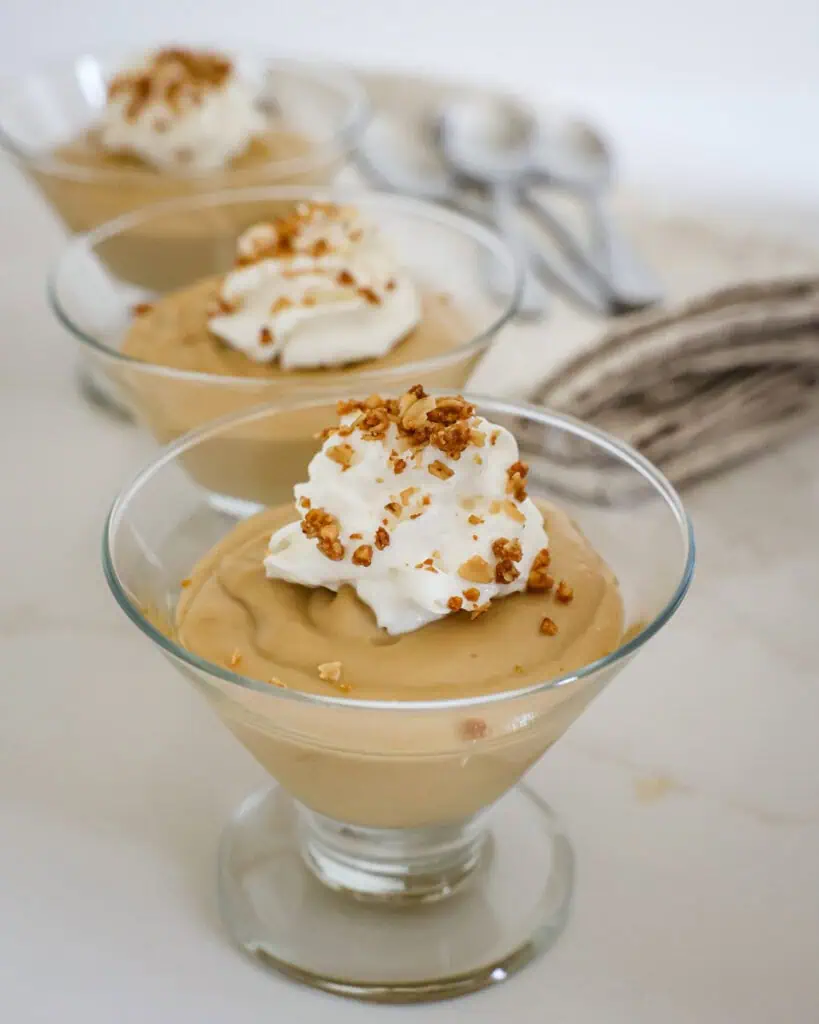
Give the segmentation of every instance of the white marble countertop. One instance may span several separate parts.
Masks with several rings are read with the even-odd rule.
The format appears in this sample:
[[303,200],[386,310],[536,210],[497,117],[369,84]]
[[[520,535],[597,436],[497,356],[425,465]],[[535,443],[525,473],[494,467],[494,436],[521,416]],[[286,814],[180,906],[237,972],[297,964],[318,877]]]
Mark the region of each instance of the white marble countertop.
[[691,596],[678,617],[533,771],[532,782],[564,816],[577,848],[578,872],[574,917],[556,948],[509,983],[460,1001],[417,1008],[374,1008],[321,995],[260,971],[233,950],[218,921],[214,871],[218,832],[234,804],[261,781],[261,771],[114,606],[99,568],[100,525],[115,490],[148,455],[151,446],[135,429],[106,420],[79,401],[73,382],[74,351],[49,316],[43,295],[43,271],[62,241],[53,220],[9,169],[0,172],[3,259],[0,263],[0,474],[3,498],[0,613],[0,1005],[4,1022],[40,1022],[212,1024],[299,1020],[467,1022],[508,1020],[628,1024],[758,1024],[819,1020],[819,743],[817,522],[819,518],[818,433],[688,495],[698,537],[701,566]]

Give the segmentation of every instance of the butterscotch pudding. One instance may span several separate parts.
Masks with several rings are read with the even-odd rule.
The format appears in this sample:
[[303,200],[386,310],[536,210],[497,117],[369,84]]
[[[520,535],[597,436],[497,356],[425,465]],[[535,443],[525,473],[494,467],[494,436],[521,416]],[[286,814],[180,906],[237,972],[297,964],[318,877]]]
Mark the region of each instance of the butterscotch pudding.
[[[86,231],[127,212],[161,200],[198,195],[220,189],[279,184],[326,184],[333,178],[366,118],[366,97],[355,79],[343,70],[306,62],[197,50],[176,45],[142,55],[107,59],[91,54],[7,81],[0,89],[0,142],[32,178],[70,230]],[[111,243],[103,258],[122,278],[151,288],[162,284],[154,262],[163,258],[169,263],[195,259],[197,245],[230,233],[233,237],[249,223],[237,206],[230,226],[210,218],[187,216],[166,224],[160,237],[145,226],[128,238],[128,245]]]
[[[507,978],[555,940],[567,920],[574,878],[571,843],[543,798],[551,786],[549,759],[527,785],[520,779],[680,606],[693,571],[693,540],[686,514],[669,484],[645,460],[612,437],[544,409],[485,398],[464,398],[413,386],[397,398],[344,401],[338,411],[322,397],[301,405],[334,425],[315,441],[311,460],[296,467],[279,439],[295,407],[271,404],[204,426],[141,469],[112,507],[102,544],[105,574],[117,603],[278,783],[242,802],[219,844],[219,907],[234,941],[260,963],[327,990],[385,1003],[458,995]],[[267,510],[236,524],[201,486],[191,486],[187,464],[230,446],[240,460],[249,428],[267,423]],[[567,469],[581,443],[592,449],[597,487],[590,501],[584,448],[579,478]]]
[[[222,194],[198,201],[156,205],[70,243],[51,277],[50,295],[55,312],[159,442],[171,440],[206,421],[268,402],[298,403],[320,396],[333,402],[350,393],[403,393],[420,378],[442,390],[462,389],[477,362],[515,310],[521,275],[509,246],[489,230],[465,217],[421,201],[374,194],[347,195],[342,202],[321,191],[286,188]],[[158,235],[183,212],[229,222],[236,204],[255,214],[248,230],[198,252],[202,275],[173,275],[167,285],[151,291],[133,288],[99,266],[109,243],[145,229]],[[206,461],[198,448],[190,451],[191,472],[212,491],[270,505],[282,500],[269,493],[269,421],[247,425],[241,445],[225,441],[223,454],[211,450]],[[293,446],[292,459],[302,470],[315,448],[313,437],[327,422],[315,409],[294,408],[285,421],[278,421],[276,443]],[[270,217],[271,204],[287,202],[289,212]],[[487,274],[501,288],[487,290]]]
[[[182,589],[176,620],[177,641],[201,657],[269,685],[311,694],[381,701],[445,701],[508,692],[572,672],[616,650],[623,632],[623,608],[615,577],[565,512],[549,502],[535,502],[527,495],[527,471],[512,433],[477,416],[474,406],[458,397],[431,398],[419,385],[396,400],[371,399],[341,403],[339,426],[326,431],[322,447],[309,464],[307,483],[295,487],[295,506],[270,509],[240,524],[193,568]],[[334,817],[372,824],[407,825],[394,816],[452,819],[484,805],[495,786],[504,786],[532,753],[523,743],[500,758],[494,774],[475,782],[453,758],[416,763],[431,756],[449,728],[460,730],[466,739],[488,735],[487,717],[462,716],[459,722],[439,721],[426,736],[412,738],[396,723],[396,759],[382,771],[362,752],[351,767],[356,783],[342,797],[331,784],[326,757],[237,724],[236,731],[260,761],[274,771],[308,805]]]

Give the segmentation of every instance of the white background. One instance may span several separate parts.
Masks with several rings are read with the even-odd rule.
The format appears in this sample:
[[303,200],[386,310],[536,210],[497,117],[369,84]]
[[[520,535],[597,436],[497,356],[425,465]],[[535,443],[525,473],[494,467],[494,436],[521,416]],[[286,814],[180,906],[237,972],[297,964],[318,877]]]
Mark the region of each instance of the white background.
[[618,140],[626,179],[695,192],[730,192],[738,197],[775,193],[796,203],[808,198],[819,201],[819,2],[813,0],[565,0],[257,0],[140,0],[132,4],[101,0],[0,0],[0,67],[11,73],[48,57],[87,48],[187,39],[246,42],[260,49],[327,56],[379,66],[427,69],[496,82],[544,100],[559,100],[596,114]]

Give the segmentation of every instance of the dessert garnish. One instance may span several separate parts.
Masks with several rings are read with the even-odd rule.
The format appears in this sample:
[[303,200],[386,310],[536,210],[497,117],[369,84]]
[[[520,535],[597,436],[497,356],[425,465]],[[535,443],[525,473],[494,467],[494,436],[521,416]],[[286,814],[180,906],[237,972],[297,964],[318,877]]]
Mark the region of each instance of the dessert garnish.
[[421,316],[419,293],[375,227],[364,222],[356,208],[314,201],[299,203],[290,214],[251,226],[238,239],[236,265],[226,276],[209,318],[209,330],[220,339],[259,363],[277,360],[284,370],[339,365],[385,355],[417,325]]
[[[527,465],[520,461],[517,441],[506,428],[487,422],[462,396],[432,397],[419,384],[397,399],[371,398],[338,403],[339,424],[322,432],[323,446],[310,462],[307,481],[294,489],[299,519],[273,534],[264,565],[268,576],[312,587],[325,587],[335,591],[348,584],[372,610],[379,625],[392,635],[410,632],[445,616],[465,614],[474,619],[489,611],[492,602],[525,589],[547,591],[555,584],[546,571],[550,561],[543,515],[527,493]],[[471,456],[478,451],[484,456],[479,464]]]
[[267,120],[257,105],[258,90],[241,76],[230,59],[218,53],[166,47],[147,55],[136,65],[122,71],[110,81],[99,127],[99,142],[106,150],[132,154],[159,170],[174,172],[206,172],[220,169],[245,150],[254,138],[266,130]]

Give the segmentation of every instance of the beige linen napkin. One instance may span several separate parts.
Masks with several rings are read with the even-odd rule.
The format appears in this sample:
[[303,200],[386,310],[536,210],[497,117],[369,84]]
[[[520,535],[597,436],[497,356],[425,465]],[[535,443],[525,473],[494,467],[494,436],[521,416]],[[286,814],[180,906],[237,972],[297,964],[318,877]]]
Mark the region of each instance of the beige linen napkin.
[[663,311],[632,316],[608,330],[587,352],[570,360],[538,387],[533,399],[550,407],[569,412],[628,441],[679,485],[716,471],[770,446],[817,416],[819,408],[819,276],[731,286]]

